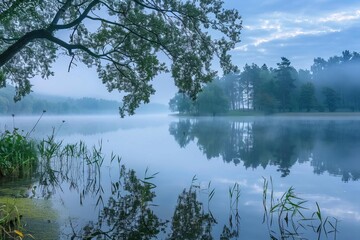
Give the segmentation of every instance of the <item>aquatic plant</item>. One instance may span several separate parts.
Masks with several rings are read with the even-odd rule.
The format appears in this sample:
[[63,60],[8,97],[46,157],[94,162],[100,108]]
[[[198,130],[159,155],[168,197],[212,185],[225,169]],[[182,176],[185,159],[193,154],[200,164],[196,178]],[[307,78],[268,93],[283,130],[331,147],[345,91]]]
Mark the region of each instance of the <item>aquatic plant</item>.
[[0,203],[0,239],[22,239],[26,236],[32,237],[32,235],[30,234],[25,234],[23,230],[23,228],[21,222],[22,215],[20,215],[18,210],[15,204],[6,203],[8,204],[6,204]]
[[36,143],[32,140],[27,138],[22,134],[18,132],[18,129],[14,128],[15,129],[11,132],[7,130],[2,134],[0,136],[0,177],[21,177],[30,176],[35,171],[38,160],[36,147]]
[[23,130],[20,134],[18,130],[15,126],[15,116],[16,115],[12,114],[13,122],[13,128],[12,132],[8,130],[1,134],[0,135],[0,178],[3,177],[11,178],[18,177],[28,177],[32,175],[36,169],[37,164],[39,159],[38,158],[37,145],[36,141],[30,138],[31,133],[33,132],[46,112],[44,109],[42,113],[30,131],[24,134]]
[[[80,205],[86,196],[90,194],[93,197],[98,197],[97,204],[103,203],[102,195],[104,192],[100,179],[100,172],[105,156],[102,152],[102,142],[100,141],[98,146],[94,146],[89,149],[83,141],[73,144],[64,144],[63,141],[57,141],[55,135],[55,129],[51,135],[39,142],[38,147],[40,160],[38,169],[37,170],[37,175],[39,183],[39,190],[43,198],[50,198],[52,194],[56,192],[57,189],[61,189],[61,185],[66,182],[70,187],[80,195]],[[112,155],[112,160],[117,157]]]
[[[316,211],[311,212],[310,207],[307,206],[308,201],[303,199],[296,194],[294,187],[291,187],[283,193],[279,199],[275,199],[274,194],[272,178],[270,178],[270,182],[264,178],[263,189],[263,204],[264,210],[263,221],[266,225],[268,229],[270,239],[274,240],[293,239],[320,239],[324,236],[327,240],[333,233],[333,239],[336,239],[338,230],[337,227],[338,220],[335,218],[326,217],[322,215],[319,204],[316,201]],[[270,197],[269,194],[269,189],[270,191]]]
[[240,229],[240,216],[239,212],[240,194],[240,187],[238,183],[234,183],[233,187],[229,187],[230,212],[229,213],[229,222],[228,226],[226,225],[223,226],[223,230],[221,235],[220,238],[222,240],[226,240],[235,238],[239,237]]

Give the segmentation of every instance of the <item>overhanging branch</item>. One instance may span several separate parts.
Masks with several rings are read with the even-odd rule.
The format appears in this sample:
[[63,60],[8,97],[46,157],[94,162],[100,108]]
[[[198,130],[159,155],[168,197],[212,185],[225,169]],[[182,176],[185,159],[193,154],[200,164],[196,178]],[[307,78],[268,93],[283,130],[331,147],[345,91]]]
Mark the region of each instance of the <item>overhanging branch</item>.
[[91,56],[96,58],[100,58],[106,56],[106,54],[99,54],[95,53],[88,48],[82,45],[78,44],[70,44],[60,39],[53,36],[51,32],[50,32],[46,30],[42,29],[40,30],[35,30],[30,32],[26,34],[17,41],[2,53],[0,55],[0,68],[4,65],[11,59],[29,43],[37,39],[45,39],[58,45],[68,50],[71,54],[72,50],[76,50],[77,49],[81,50],[85,52]]
[[30,42],[38,38],[43,38],[41,37],[45,34],[47,34],[45,30],[35,30],[27,33],[19,39],[13,44],[7,48],[4,52],[0,54],[0,67],[1,67],[5,64],[11,59],[22,49]]
[[66,29],[67,29],[71,28],[79,24],[86,18],[88,14],[94,6],[101,2],[98,0],[94,0],[88,5],[84,11],[78,18],[71,22],[67,24],[59,25],[55,24],[49,25],[51,26],[47,29],[51,31],[57,30]]

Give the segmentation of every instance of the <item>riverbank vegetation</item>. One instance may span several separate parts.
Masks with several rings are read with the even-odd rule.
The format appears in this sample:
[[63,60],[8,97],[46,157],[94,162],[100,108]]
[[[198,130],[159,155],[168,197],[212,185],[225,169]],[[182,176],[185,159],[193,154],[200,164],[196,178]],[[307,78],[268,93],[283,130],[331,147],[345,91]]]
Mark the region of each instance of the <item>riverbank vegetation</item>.
[[38,162],[38,155],[35,141],[18,132],[19,131],[15,128],[12,132],[6,131],[0,135],[0,178],[5,177],[9,178],[31,176],[35,170]]
[[360,53],[356,52],[344,51],[341,56],[334,56],[326,60],[322,58],[315,58],[311,70],[295,69],[287,58],[282,57],[276,68],[270,68],[265,64],[259,66],[256,64],[246,65],[241,71],[232,73],[220,78],[215,78],[212,82],[207,84],[203,87],[203,91],[198,94],[196,100],[190,98],[186,95],[181,93],[176,94],[169,102],[169,106],[172,111],[182,114],[199,115],[243,115],[244,111],[248,116],[252,112],[262,114],[293,112],[333,112],[337,111],[356,112],[360,111],[360,84],[357,80],[360,73]]

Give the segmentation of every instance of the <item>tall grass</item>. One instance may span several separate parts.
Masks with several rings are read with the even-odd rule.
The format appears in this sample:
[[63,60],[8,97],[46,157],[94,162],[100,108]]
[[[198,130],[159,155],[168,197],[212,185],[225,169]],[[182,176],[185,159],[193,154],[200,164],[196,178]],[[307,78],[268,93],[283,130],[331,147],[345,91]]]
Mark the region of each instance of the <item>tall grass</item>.
[[46,112],[44,109],[43,111],[31,130],[25,134],[23,132],[19,133],[18,128],[15,127],[15,116],[16,115],[12,114],[13,122],[13,131],[6,130],[2,133],[0,133],[0,178],[7,178],[28,177],[32,175],[36,169],[37,164],[39,160],[37,151],[36,142],[30,138],[30,135],[35,129],[41,119]]
[[38,160],[36,147],[36,143],[32,140],[26,138],[26,137],[17,131],[19,130],[15,128],[12,132],[6,130],[3,134],[0,135],[0,178],[5,177],[25,177],[30,176],[35,171]]
[[18,210],[15,204],[9,203],[5,204],[0,204],[0,239],[20,239],[20,240],[27,236],[28,237],[33,238],[31,234],[24,234],[23,232],[23,228],[21,222],[22,215],[20,215]]

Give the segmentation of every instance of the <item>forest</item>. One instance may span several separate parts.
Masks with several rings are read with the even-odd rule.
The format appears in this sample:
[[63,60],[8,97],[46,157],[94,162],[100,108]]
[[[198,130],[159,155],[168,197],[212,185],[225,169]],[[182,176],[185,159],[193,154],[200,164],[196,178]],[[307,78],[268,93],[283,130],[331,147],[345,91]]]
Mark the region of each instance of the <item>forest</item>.
[[250,65],[246,64],[241,71],[231,73],[222,77],[215,78],[212,82],[205,85],[202,90],[195,99],[190,98],[182,93],[178,93],[170,100],[169,105],[171,111],[183,114],[206,115],[219,115],[227,112],[248,111],[262,112],[267,114],[281,112],[315,112],[356,111],[360,111],[360,53],[346,50],[342,52],[341,56],[333,56],[326,60],[320,57],[315,58],[310,70],[296,69],[292,66],[289,59],[282,57],[276,68],[270,68],[265,64],[259,66],[254,63]]
[[39,114],[45,111],[51,114],[79,114],[102,113],[116,113],[120,103],[116,101],[105,100],[101,99],[89,98],[74,99],[72,98],[58,97],[44,96],[36,94],[37,95],[29,95],[23,98],[22,101],[14,102],[15,88],[11,86],[6,86],[8,87],[0,89],[0,115],[23,114],[21,115]]

